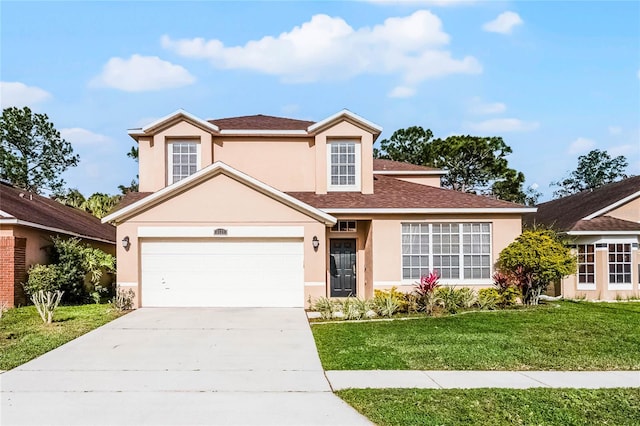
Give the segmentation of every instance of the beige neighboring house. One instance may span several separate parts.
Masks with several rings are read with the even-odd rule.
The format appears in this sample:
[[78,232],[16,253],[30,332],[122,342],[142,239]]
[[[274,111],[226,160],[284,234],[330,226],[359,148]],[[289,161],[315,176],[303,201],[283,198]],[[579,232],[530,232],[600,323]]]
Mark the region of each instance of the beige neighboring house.
[[49,264],[47,249],[52,243],[52,237],[59,236],[64,238],[75,237],[92,246],[113,255],[115,254],[116,231],[114,226],[101,223],[99,219],[83,211],[62,204],[49,198],[14,187],[6,183],[0,183],[0,302],[10,307],[26,305],[27,301],[22,285],[26,281],[28,268],[35,264]]
[[578,259],[578,268],[575,275],[570,276],[557,285],[554,290],[555,294],[568,298],[581,298],[607,300],[614,300],[618,298],[640,297],[640,255],[638,249],[640,237],[640,176],[635,176],[588,191],[583,192],[538,205],[538,212],[527,217],[527,222],[541,224],[552,227],[570,237],[572,241],[572,247]]
[[210,120],[204,120],[181,110],[129,133],[139,144],[139,193],[129,194],[117,210],[102,220],[117,224],[118,287],[135,290],[138,306],[304,307],[310,297],[372,297],[375,289],[401,288],[409,291],[422,274],[438,269],[444,284],[460,286],[489,286],[499,252],[520,234],[523,214],[536,210],[521,205],[440,188],[441,170],[373,158],[373,144],[382,131],[381,127],[345,109],[318,122],[258,115]]

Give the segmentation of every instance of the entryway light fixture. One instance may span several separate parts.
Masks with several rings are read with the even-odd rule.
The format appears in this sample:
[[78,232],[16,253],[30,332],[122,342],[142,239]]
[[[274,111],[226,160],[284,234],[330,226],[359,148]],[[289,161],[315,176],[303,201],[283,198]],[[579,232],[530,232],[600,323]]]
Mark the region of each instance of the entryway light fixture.
[[121,242],[124,249],[127,250],[129,249],[130,245],[130,240],[129,236],[125,236],[122,240]]
[[317,251],[319,247],[320,243],[317,236],[314,236],[312,240],[312,245],[315,251]]

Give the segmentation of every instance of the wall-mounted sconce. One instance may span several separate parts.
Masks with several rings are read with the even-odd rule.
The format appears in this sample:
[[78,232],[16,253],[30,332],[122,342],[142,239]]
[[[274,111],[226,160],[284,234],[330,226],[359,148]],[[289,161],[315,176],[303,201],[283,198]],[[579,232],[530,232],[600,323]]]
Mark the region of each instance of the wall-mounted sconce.
[[314,236],[312,240],[312,245],[315,251],[317,251],[319,247],[320,243],[317,236]]
[[122,240],[121,242],[124,249],[128,251],[130,247],[130,240],[129,236],[125,236]]

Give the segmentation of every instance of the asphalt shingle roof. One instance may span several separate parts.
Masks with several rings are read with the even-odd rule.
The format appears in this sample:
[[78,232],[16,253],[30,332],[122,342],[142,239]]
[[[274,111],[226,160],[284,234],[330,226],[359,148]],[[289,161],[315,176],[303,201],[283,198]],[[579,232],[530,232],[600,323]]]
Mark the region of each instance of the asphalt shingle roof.
[[[573,229],[576,224],[584,218],[633,194],[640,191],[640,176],[635,176],[617,182],[611,183],[589,191],[585,191],[555,200],[540,204],[536,213],[526,217],[526,221],[551,226],[561,231],[568,231]],[[613,225],[613,222],[607,222],[601,221],[602,230],[614,230],[604,225]]]
[[473,194],[465,193],[453,190],[407,182],[387,176],[375,175],[374,180],[374,194],[364,194],[357,192],[330,192],[326,194],[317,194],[313,192],[288,192],[288,194],[314,207],[322,209],[335,208],[480,208],[524,208],[522,205]]
[[259,114],[255,115],[235,117],[215,119],[208,120],[208,122],[217,126],[222,130],[305,130],[316,122],[271,116]]
[[376,171],[426,171],[424,172],[433,171],[440,171],[445,172],[440,169],[403,162],[396,161],[384,159],[373,159],[373,170]]
[[46,197],[16,188],[3,182],[0,186],[0,209],[19,220],[58,229],[92,239],[104,240],[116,243],[116,228],[110,224],[102,224],[99,219],[86,212],[65,205]]

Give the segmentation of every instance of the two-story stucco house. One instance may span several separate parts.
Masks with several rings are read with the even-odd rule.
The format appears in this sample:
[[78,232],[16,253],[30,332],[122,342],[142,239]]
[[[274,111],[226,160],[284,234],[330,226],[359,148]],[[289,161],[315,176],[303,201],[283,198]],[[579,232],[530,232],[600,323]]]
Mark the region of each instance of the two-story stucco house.
[[139,144],[139,193],[129,194],[118,209],[103,220],[117,224],[118,253],[118,286],[135,290],[138,306],[220,306],[303,307],[310,297],[372,297],[374,289],[395,286],[408,290],[426,272],[438,269],[442,283],[460,286],[489,286],[498,253],[521,233],[522,214],[535,210],[516,204],[440,188],[441,170],[373,158],[373,145],[382,128],[346,109],[321,121],[314,122],[259,115],[211,120],[204,120],[181,110],[129,133]]

